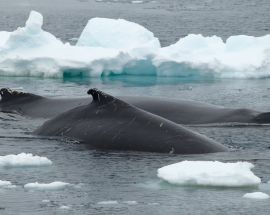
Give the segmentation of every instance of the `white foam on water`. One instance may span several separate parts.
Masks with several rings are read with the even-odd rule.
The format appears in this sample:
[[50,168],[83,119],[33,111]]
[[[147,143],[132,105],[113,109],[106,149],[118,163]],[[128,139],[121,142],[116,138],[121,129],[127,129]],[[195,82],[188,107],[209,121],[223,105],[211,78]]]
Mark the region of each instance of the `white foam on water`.
[[256,199],[260,200],[269,199],[270,197],[268,194],[261,192],[255,192],[251,193],[247,193],[243,195],[243,198]]
[[37,156],[30,153],[21,153],[16,155],[12,154],[10,155],[0,156],[0,167],[28,167],[43,166],[52,165],[52,160],[51,162],[48,158],[44,157]]
[[[218,36],[205,37],[199,34],[191,34],[179,39],[176,43],[166,47],[161,47],[159,39],[155,37],[153,33],[141,25],[122,19],[94,18],[89,20],[78,40],[76,45],[71,45],[68,43],[64,43],[52,34],[42,29],[43,22],[43,18],[41,14],[32,10],[24,27],[20,27],[12,32],[0,31],[0,76],[27,76],[50,77],[63,78],[66,74],[70,77],[77,76],[97,77],[115,74],[120,75],[140,75],[163,76],[195,77],[200,78],[257,78],[270,77],[270,35],[256,37],[243,35],[231,36],[225,42]],[[140,1],[132,1],[139,3]]]
[[158,177],[172,184],[177,185],[202,186],[211,186],[234,187],[258,186],[261,182],[261,179],[255,175],[251,170],[254,167],[253,164],[246,162],[224,163],[217,161],[183,161],[178,163],[173,164],[160,168],[157,173]]
[[57,181],[56,182],[48,183],[37,183],[39,182],[25,184],[24,187],[25,189],[30,190],[36,190],[47,191],[62,190],[71,185],[68,183]]

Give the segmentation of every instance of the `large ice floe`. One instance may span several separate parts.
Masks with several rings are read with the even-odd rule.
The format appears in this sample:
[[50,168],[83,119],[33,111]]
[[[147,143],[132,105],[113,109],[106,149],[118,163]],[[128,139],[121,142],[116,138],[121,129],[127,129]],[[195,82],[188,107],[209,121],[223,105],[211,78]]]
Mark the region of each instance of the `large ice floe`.
[[32,11],[25,25],[12,32],[0,31],[0,76],[31,76],[50,77],[95,76],[97,77],[109,75],[136,75],[169,76],[204,78],[261,78],[270,76],[270,35],[259,37],[241,35],[229,37],[225,42],[218,36],[205,37],[199,34],[198,35],[192,34],[182,38],[176,43],[166,47],[161,47],[158,38],[155,37],[153,33],[138,24],[121,19],[94,18],[89,20],[78,40],[76,45],[71,45],[63,42],[52,34],[42,29],[43,21],[42,15],[36,11]]
[[9,154],[11,155],[1,156],[0,157],[0,167],[6,167],[4,168],[15,167],[26,167],[45,166],[53,164],[51,163],[53,162],[48,159],[49,158],[37,156],[30,153],[21,153],[17,155]]
[[253,164],[247,162],[225,163],[217,161],[183,161],[178,163],[172,164],[158,169],[158,177],[172,184],[177,185],[200,186],[210,186],[233,187],[237,187],[256,186],[261,183],[261,179],[254,175],[251,169],[254,167]]

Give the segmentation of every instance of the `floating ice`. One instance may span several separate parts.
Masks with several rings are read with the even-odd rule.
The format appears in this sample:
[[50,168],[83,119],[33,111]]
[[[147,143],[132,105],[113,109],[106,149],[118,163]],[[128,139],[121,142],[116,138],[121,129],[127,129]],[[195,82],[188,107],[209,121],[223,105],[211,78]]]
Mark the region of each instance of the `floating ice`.
[[155,203],[148,203],[148,205],[155,206],[155,205],[159,205],[161,204],[157,203],[153,202]]
[[262,37],[255,37],[242,35],[229,37],[224,43],[221,38],[216,36],[208,37],[204,37],[201,35],[196,35],[192,34],[180,39],[177,43],[167,47],[162,48],[153,61],[158,70],[158,75],[173,76],[171,75],[180,76],[194,75],[201,76],[209,76],[223,78],[227,78],[238,77],[236,78],[264,77],[269,76],[267,69],[269,66],[269,62],[270,34]]
[[[3,57],[13,56],[8,54],[15,54],[14,51],[19,55],[23,53],[28,54],[31,56],[35,57],[35,55],[39,56],[46,55],[46,53],[42,53],[43,51],[47,51],[51,47],[56,48],[64,44],[51,34],[42,30],[43,18],[41,14],[37,12],[32,11],[29,16],[28,20],[26,22],[25,27],[19,28],[13,32],[9,33],[9,35],[5,43],[0,48],[2,48],[0,54],[3,54]],[[11,50],[14,53],[10,53]],[[35,53],[29,53],[33,51]],[[9,56],[5,56],[6,53]]]
[[158,39],[154,35],[154,34],[138,24],[121,19],[96,18],[92,18],[94,19],[89,20],[86,26],[81,34],[79,39],[77,43],[77,46],[99,47],[119,50],[124,51],[129,51],[138,49],[143,49],[143,55],[145,52],[149,52],[149,50],[156,51],[160,48],[160,44]]
[[123,203],[130,205],[137,205],[139,203],[136,201],[123,201]]
[[71,206],[69,206],[63,205],[58,208],[60,209],[67,210],[71,209]]
[[261,179],[254,175],[251,169],[254,167],[253,164],[247,162],[225,163],[220,162],[216,161],[185,161],[166,166],[158,169],[158,177],[172,184],[179,185],[204,186],[215,186],[232,187],[255,186],[261,183]]
[[269,199],[270,197],[268,194],[260,192],[254,192],[252,193],[247,193],[243,195],[243,198],[258,199],[262,200],[263,199]]
[[10,35],[10,32],[2,31],[0,31],[0,47],[4,45],[8,39]]
[[13,184],[9,181],[4,181],[0,180],[0,188],[14,188],[17,186],[15,185],[11,185]]
[[140,0],[134,0],[130,2],[134,4],[140,4],[144,2]]
[[17,155],[10,154],[12,155],[0,156],[0,167],[28,167],[43,166],[50,165],[53,163],[49,159],[45,157],[35,156],[30,153],[29,154],[25,153],[21,153]]
[[[219,37],[215,36],[207,37],[200,35],[191,34],[182,38],[177,42],[167,47],[161,48],[159,40],[155,37],[153,33],[138,24],[121,19],[94,18],[88,21],[88,23],[81,34],[76,45],[65,44],[49,32],[42,30],[43,18],[40,13],[32,11],[25,25],[12,32],[0,31],[0,76],[34,76],[49,77],[96,76],[96,77],[116,74],[121,75],[175,76],[197,78],[255,78],[270,77],[270,35],[259,37],[241,35],[229,37],[225,42]],[[142,1],[132,1],[137,3]]]
[[101,201],[96,204],[102,205],[105,205],[118,204],[118,201],[111,200],[109,201]]
[[32,190],[40,190],[44,191],[49,190],[47,191],[60,190],[64,189],[68,186],[70,186],[70,184],[68,183],[57,181],[56,182],[48,183],[49,184],[43,183],[37,183],[39,182],[25,184],[24,187],[25,189]]

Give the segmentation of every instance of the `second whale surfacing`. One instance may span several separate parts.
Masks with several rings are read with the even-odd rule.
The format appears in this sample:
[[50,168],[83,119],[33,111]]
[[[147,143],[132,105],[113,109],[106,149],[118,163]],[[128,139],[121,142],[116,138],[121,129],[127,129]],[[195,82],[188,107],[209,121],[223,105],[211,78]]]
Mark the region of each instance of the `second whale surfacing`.
[[45,119],[53,117],[66,111],[78,106],[89,103],[86,98],[61,98],[53,99],[30,93],[22,92],[14,90],[7,88],[2,88],[0,91],[1,100],[0,101],[0,111],[3,112],[13,113],[17,113],[21,115],[30,117],[35,118],[43,118]]
[[62,136],[76,139],[85,144],[91,148],[110,150],[123,150],[134,151],[157,152],[183,154],[194,154],[220,152],[229,150],[224,146],[203,135],[199,134],[173,122],[140,109],[121,100],[95,89],[90,89],[87,93],[92,95],[93,99],[91,103],[77,107],[57,116],[46,122],[38,129],[34,133],[38,135],[47,136]]
[[[166,98],[153,97],[135,96],[119,96],[120,99],[139,108],[172,121],[176,123],[188,125],[216,123],[244,123],[245,125],[264,124],[270,123],[270,112],[262,112],[250,109],[242,108],[230,108],[189,100],[177,100]],[[48,98],[33,94],[30,93],[20,92],[6,88],[2,88],[0,91],[1,98],[0,103],[0,111],[5,112],[18,113],[25,116],[36,118],[42,118],[46,119],[54,117],[76,107],[89,104],[90,99],[85,97],[75,98]]]

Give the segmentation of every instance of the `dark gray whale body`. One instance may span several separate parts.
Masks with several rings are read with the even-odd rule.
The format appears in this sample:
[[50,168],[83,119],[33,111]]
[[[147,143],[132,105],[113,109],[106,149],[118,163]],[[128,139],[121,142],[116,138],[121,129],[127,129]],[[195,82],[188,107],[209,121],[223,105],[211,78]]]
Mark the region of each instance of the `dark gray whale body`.
[[[160,116],[179,124],[197,124],[220,123],[270,123],[270,113],[265,111],[265,113],[249,109],[242,109],[228,108],[194,101],[184,100],[176,100],[164,98],[129,96],[120,96],[119,98],[124,101],[144,110]],[[4,88],[0,92],[2,99],[0,102],[0,111],[5,112],[16,112],[26,116],[44,118],[50,118],[76,107],[88,104],[89,102],[89,98],[67,98],[63,99],[47,98],[33,94],[14,91]]]
[[1,98],[0,105],[0,111],[3,112],[19,113],[19,114],[35,118],[50,118],[62,113],[75,107],[89,103],[89,101],[85,98],[77,98],[69,99],[71,98],[64,99],[66,98],[60,99],[52,99],[29,93],[20,92],[8,89],[9,88],[2,88],[0,91]]
[[92,103],[77,107],[62,114],[46,122],[38,129],[34,133],[38,135],[49,136],[63,136],[77,139],[91,148],[110,150],[119,150],[138,151],[188,154],[209,153],[216,152],[227,151],[226,147],[200,134],[190,131],[182,126],[156,115],[152,114],[95,89],[88,90],[93,98]]

